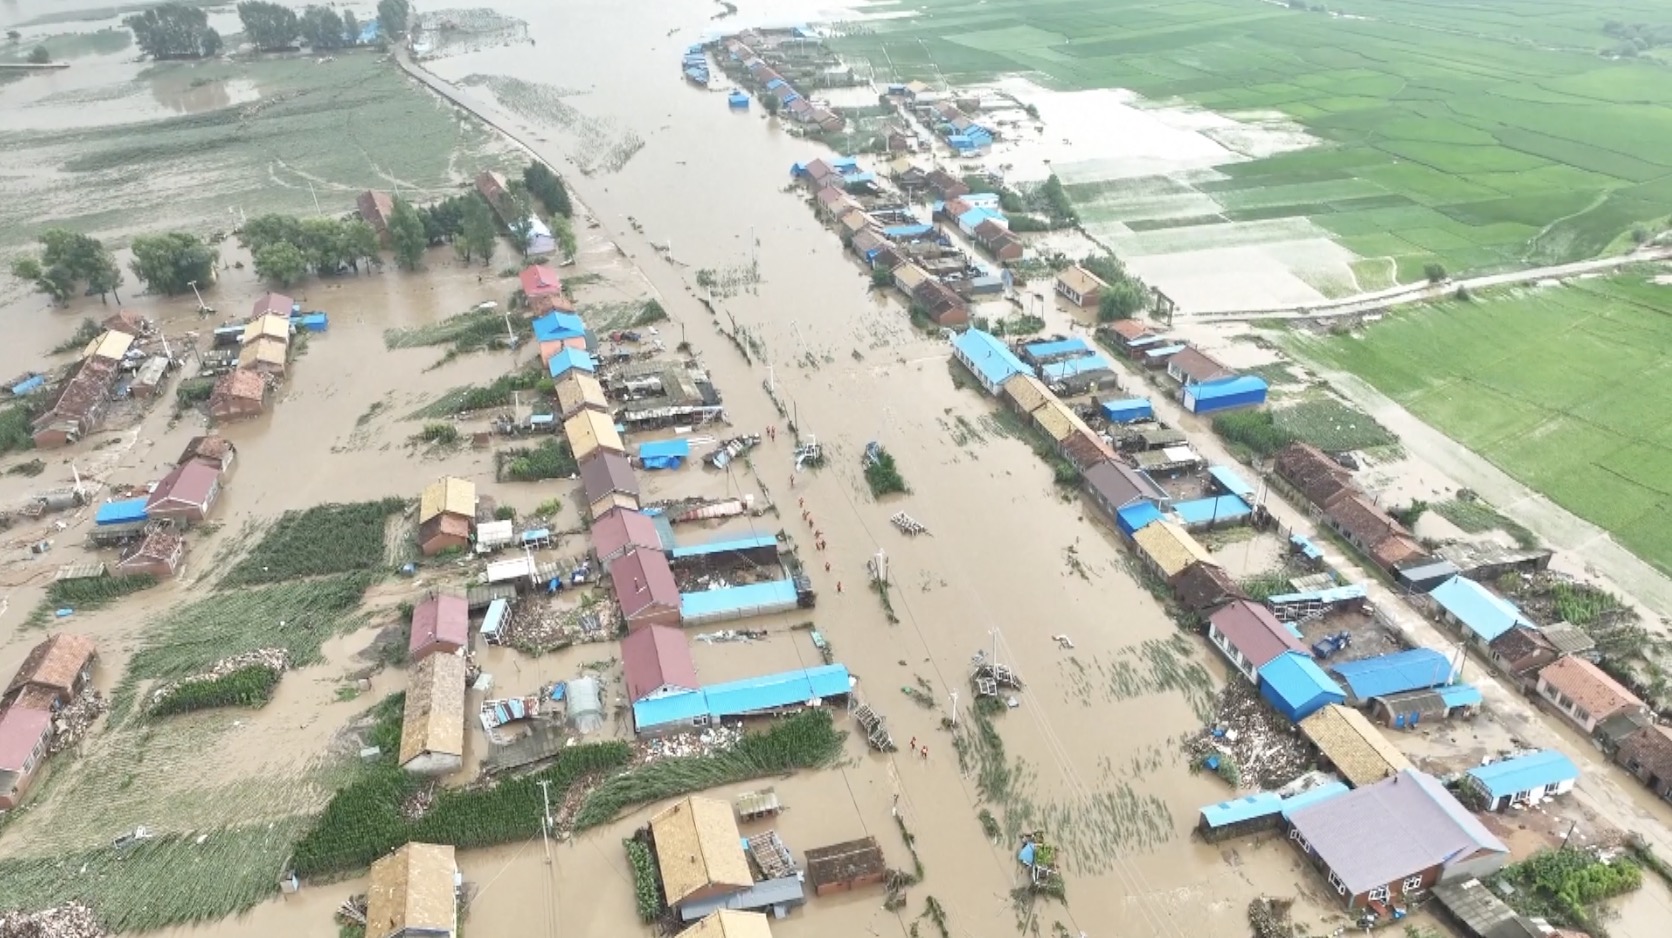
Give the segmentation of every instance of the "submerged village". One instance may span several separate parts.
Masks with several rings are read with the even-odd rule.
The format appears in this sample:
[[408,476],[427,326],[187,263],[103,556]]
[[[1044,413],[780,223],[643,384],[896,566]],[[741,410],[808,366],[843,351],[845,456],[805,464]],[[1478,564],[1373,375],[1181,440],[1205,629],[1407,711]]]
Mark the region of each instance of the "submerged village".
[[[131,933],[367,936],[604,932],[727,938],[840,934],[1310,936],[1352,932],[1481,938],[1646,936],[1672,877],[1672,699],[1602,590],[1562,573],[1534,536],[1437,538],[1419,532],[1422,509],[1384,495],[1371,447],[1325,445],[1281,428],[1294,403],[1279,368],[1217,343],[1083,231],[1049,168],[1017,169],[1050,130],[1027,101],[986,88],[874,82],[842,61],[813,26],[716,30],[679,44],[665,93],[703,98],[721,134],[769,122],[802,151],[766,195],[813,222],[826,246],[774,253],[764,224],[730,266],[691,269],[638,218],[595,209],[601,179],[558,164],[426,58],[469,18],[415,15],[409,27],[359,29],[426,92],[515,139],[440,199],[383,188],[326,195],[316,216],[251,215],[211,237],[171,232],[130,246],[132,284],[100,241],[55,228],[13,273],[47,295],[69,338],[0,384],[0,627],[8,666],[0,708],[0,938]],[[783,311],[790,350],[749,317],[749,303],[795,295],[807,306],[837,280],[859,282],[879,327],[850,347],[815,339],[814,310]]]

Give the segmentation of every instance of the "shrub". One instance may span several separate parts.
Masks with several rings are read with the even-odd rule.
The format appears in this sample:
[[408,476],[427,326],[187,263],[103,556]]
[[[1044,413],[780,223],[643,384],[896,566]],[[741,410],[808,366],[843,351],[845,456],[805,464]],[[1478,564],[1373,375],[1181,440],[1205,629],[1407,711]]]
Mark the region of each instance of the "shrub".
[[570,477],[579,470],[568,443],[554,438],[543,441],[533,448],[514,448],[502,450],[496,453],[497,475],[501,481],[517,481],[528,482]]
[[444,423],[428,423],[413,437],[414,442],[431,445],[444,446],[456,445],[461,437],[456,425]]
[[874,497],[879,498],[889,494],[910,492],[909,488],[897,468],[894,458],[885,450],[879,449],[875,459],[867,460],[864,470],[865,478]]
[[642,840],[626,839],[624,844],[632,870],[638,915],[643,923],[655,922],[661,915],[664,905],[658,871],[650,849]]
[[152,706],[150,713],[155,716],[163,716],[205,709],[232,706],[259,707],[269,701],[281,677],[280,671],[258,664],[236,670],[215,679],[181,683],[169,694]]
[[1296,437],[1289,431],[1277,425],[1273,413],[1268,410],[1235,411],[1213,419],[1214,431],[1229,441],[1244,446],[1258,455],[1268,456],[1295,442]]

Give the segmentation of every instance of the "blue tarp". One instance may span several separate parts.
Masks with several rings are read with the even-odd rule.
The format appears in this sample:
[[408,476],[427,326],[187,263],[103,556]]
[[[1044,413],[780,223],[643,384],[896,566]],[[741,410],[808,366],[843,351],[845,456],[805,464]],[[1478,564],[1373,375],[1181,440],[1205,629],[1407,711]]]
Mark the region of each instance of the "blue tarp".
[[708,713],[705,693],[699,690],[658,698],[644,699],[633,704],[634,723],[639,732],[672,723],[688,723],[693,719]]
[[1453,665],[1446,655],[1431,649],[1419,648],[1381,656],[1336,664],[1331,669],[1344,683],[1353,696],[1360,701],[1407,691],[1442,687],[1451,681]]
[[1309,538],[1302,534],[1297,533],[1290,536],[1290,543],[1307,559],[1313,561],[1321,560],[1323,556],[1321,551]]
[[776,547],[778,538],[770,534],[725,539],[709,543],[677,546],[667,553],[671,559],[680,559],[736,551],[754,550],[766,547]]
[[1270,792],[1258,792],[1246,797],[1203,807],[1200,812],[1202,820],[1211,828],[1222,827],[1276,814],[1280,811],[1283,801],[1277,794]]
[[1223,495],[1176,503],[1171,508],[1187,526],[1204,525],[1230,521],[1249,516],[1253,509],[1241,498],[1234,495]]
[[25,379],[14,385],[8,390],[15,396],[25,396],[45,386],[46,380],[45,376],[37,374]]
[[1109,421],[1116,423],[1127,423],[1143,419],[1153,418],[1153,407],[1147,398],[1131,398],[1122,400],[1105,402],[1100,406],[1104,415]]
[[1153,503],[1146,500],[1119,509],[1116,513],[1117,525],[1123,533],[1131,536],[1149,524],[1162,519],[1162,511]]
[[552,311],[535,319],[532,324],[534,336],[539,341],[560,341],[572,338],[584,337],[586,330],[583,320],[577,315],[556,311]]
[[577,369],[589,373],[594,373],[596,369],[594,361],[590,355],[586,352],[566,347],[550,359],[549,366],[549,375],[556,379],[571,370]]
[[1092,351],[1086,342],[1081,337],[1072,337],[1064,339],[1052,341],[1031,343],[1024,346],[1025,353],[1037,360],[1067,356],[1082,353],[1088,353]]
[[991,392],[1006,380],[1019,373],[1034,375],[1033,369],[1025,364],[1000,340],[982,330],[971,328],[959,335],[954,341],[954,346]]
[[781,580],[681,594],[681,619],[687,625],[700,624],[750,616],[770,614],[795,608],[798,596],[792,579]]
[[95,515],[95,524],[98,526],[124,524],[145,521],[148,517],[147,507],[148,497],[139,497],[120,501],[108,502],[100,506]]
[[521,543],[526,544],[535,543],[544,540],[550,540],[551,536],[551,530],[544,528],[525,530],[521,535]]
[[1483,695],[1479,688],[1473,685],[1465,684],[1460,684],[1439,688],[1437,692],[1449,710],[1460,707],[1480,706],[1483,702]]
[[849,672],[844,665],[834,664],[711,685],[704,688],[708,712],[715,719],[739,716],[800,704],[812,699],[844,695],[850,692]]
[[1256,493],[1255,489],[1229,468],[1215,466],[1208,469],[1209,476],[1223,489],[1231,494],[1240,496],[1246,500],[1251,500]]
[[329,323],[328,314],[320,311],[315,311],[292,317],[292,319],[297,321],[302,329],[311,332],[324,332],[328,330]]
[[640,445],[638,452],[639,459],[646,470],[669,469],[677,469],[689,455],[689,439],[680,438],[668,440],[647,442]]
[[1345,782],[1333,781],[1283,799],[1281,813],[1285,819],[1291,817],[1294,812],[1302,808],[1329,800],[1351,790]]
[[1272,607],[1299,602],[1315,601],[1328,605],[1362,599],[1368,595],[1364,584],[1348,584],[1324,589],[1276,595],[1267,598],[1266,603]]
[[1258,668],[1258,682],[1261,695],[1276,709],[1293,722],[1298,722],[1326,705],[1343,703],[1346,699],[1342,688],[1323,671],[1310,656],[1294,651],[1287,651]]
[[1466,774],[1494,800],[1541,789],[1567,781],[1577,781],[1580,773],[1574,763],[1562,753],[1551,750],[1543,750],[1470,769]]
[[750,100],[748,96],[741,92],[734,92],[728,96],[728,105],[732,108],[744,109],[749,106]]
[[1479,583],[1462,576],[1455,576],[1433,589],[1429,594],[1441,607],[1482,643],[1490,642],[1520,624],[1532,627],[1532,623],[1524,617],[1514,604],[1492,593]]
[[1110,363],[1100,355],[1094,353],[1084,356],[1055,362],[1041,366],[1040,370],[1042,379],[1049,383],[1065,381],[1078,375],[1099,371],[1106,371],[1111,369]]
[[488,606],[482,626],[481,633],[485,641],[499,636],[509,609],[508,601],[504,599],[495,599]]
[[908,225],[898,225],[886,227],[882,230],[884,236],[892,239],[913,238],[928,234],[933,231],[933,226],[926,224],[910,224]]

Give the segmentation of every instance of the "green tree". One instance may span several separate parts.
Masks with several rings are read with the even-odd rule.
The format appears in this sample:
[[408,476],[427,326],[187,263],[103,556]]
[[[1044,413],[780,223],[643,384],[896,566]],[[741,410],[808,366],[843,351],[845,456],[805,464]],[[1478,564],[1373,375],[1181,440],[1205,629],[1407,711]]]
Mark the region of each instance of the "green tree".
[[343,37],[344,46],[351,47],[358,45],[361,27],[353,11],[345,9],[342,13]]
[[52,267],[44,266],[36,257],[27,256],[17,258],[12,262],[11,271],[14,277],[32,283],[36,291],[47,295],[57,303],[66,303],[74,294],[75,281],[68,270],[62,266]]
[[274,243],[266,246],[254,254],[254,268],[257,275],[263,279],[287,287],[305,277],[310,267],[309,258],[300,248],[288,243]]
[[344,244],[344,223],[336,219],[326,218],[310,218],[302,220],[300,227],[300,236],[295,245],[306,259],[307,266],[321,275],[328,275],[336,272],[340,264],[347,263]]
[[86,281],[89,291],[99,293],[102,301],[122,283],[121,273],[113,257],[100,241],[89,236],[60,228],[43,231],[37,239],[43,247],[39,257],[23,257],[16,260],[11,268],[15,277],[33,282],[37,291],[51,296],[55,301],[64,302],[74,296],[78,285]]
[[159,60],[209,57],[218,55],[222,47],[222,39],[218,33],[207,25],[207,15],[204,9],[179,3],[166,3],[126,17],[123,22],[134,34],[136,44],[143,53]]
[[1443,281],[1447,278],[1447,271],[1440,263],[1427,263],[1424,268],[1424,274],[1428,282],[1437,284]]
[[1102,323],[1131,318],[1147,305],[1149,297],[1147,292],[1140,283],[1127,279],[1112,283],[1103,291],[1099,301],[1098,318]]
[[237,233],[240,243],[253,254],[265,247],[278,243],[300,244],[302,237],[302,222],[294,216],[275,214],[266,214],[245,222]]
[[393,254],[398,265],[404,269],[411,270],[416,269],[428,244],[423,223],[413,206],[402,198],[396,197],[388,224]]
[[565,187],[560,178],[544,163],[534,162],[524,169],[523,176],[524,184],[530,193],[542,203],[549,213],[568,217],[572,215],[572,205]]
[[88,281],[88,290],[99,293],[103,304],[106,294],[113,296],[118,304],[122,302],[117,290],[124,284],[124,275],[113,257],[104,252],[104,263],[89,272]]
[[283,5],[262,0],[243,0],[236,8],[246,36],[260,51],[274,51],[291,48],[301,33],[300,21],[295,11]]
[[893,281],[892,272],[883,267],[874,267],[871,272],[871,279],[873,288],[884,289],[890,286]]
[[522,255],[526,257],[528,253],[528,238],[533,226],[533,212],[527,192],[513,189],[507,195],[512,221],[507,224],[508,231]]
[[566,259],[572,259],[576,255],[578,247],[572,225],[569,219],[560,215],[551,217],[550,227],[559,250],[559,254]]
[[194,235],[181,232],[171,233],[135,237],[131,247],[134,257],[129,269],[152,291],[172,295],[185,292],[194,281],[201,287],[212,282],[218,253]]
[[324,51],[342,48],[347,44],[343,18],[334,10],[324,6],[310,5],[305,10],[300,19],[299,28],[302,39],[314,51]]
[[380,0],[377,6],[380,29],[384,35],[396,39],[408,32],[411,8],[408,0]]
[[345,223],[342,233],[342,248],[344,256],[350,260],[358,271],[359,264],[363,259],[369,265],[379,261],[380,245],[376,230],[363,220],[356,219]]
[[50,53],[44,45],[37,45],[28,53],[27,58],[28,63],[33,64],[47,64],[50,60]]
[[491,261],[497,239],[497,233],[492,212],[484,198],[467,198],[463,207],[463,223],[460,237],[455,239],[455,249],[460,251],[460,256],[468,263],[474,258],[480,258],[485,266]]

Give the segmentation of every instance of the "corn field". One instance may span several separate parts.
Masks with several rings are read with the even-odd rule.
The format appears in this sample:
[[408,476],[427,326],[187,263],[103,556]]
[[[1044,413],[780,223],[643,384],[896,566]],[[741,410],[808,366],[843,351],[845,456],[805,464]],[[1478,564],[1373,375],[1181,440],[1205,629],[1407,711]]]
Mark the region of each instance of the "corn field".
[[230,587],[282,582],[301,577],[379,569],[386,556],[386,518],[405,509],[403,499],[391,497],[377,501],[320,505],[301,511],[286,512],[270,527],[255,548],[226,575],[220,586]]

